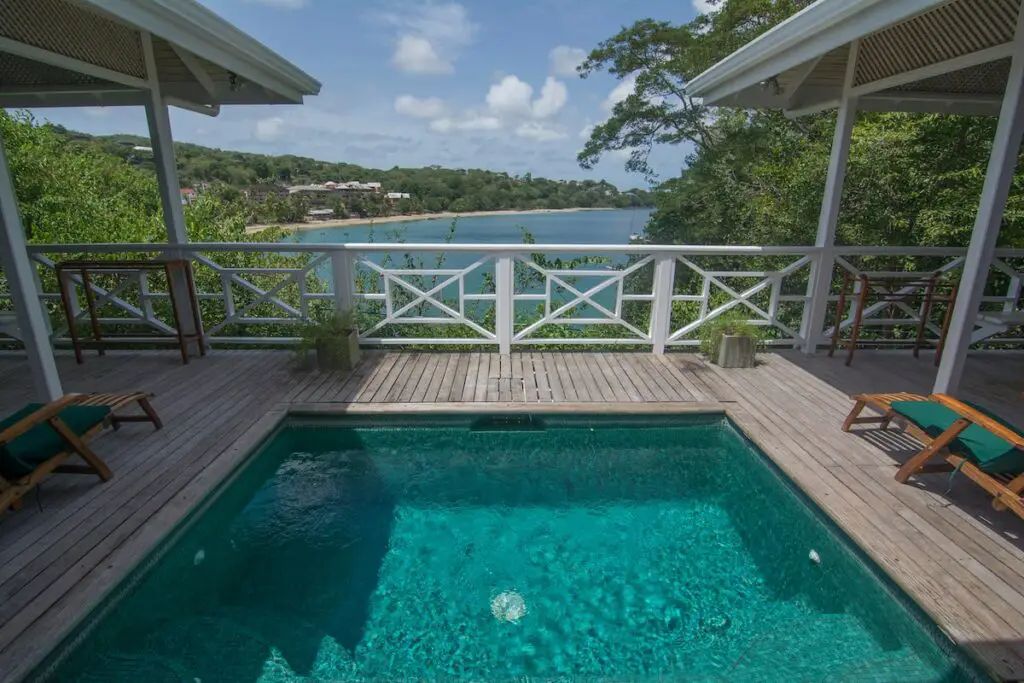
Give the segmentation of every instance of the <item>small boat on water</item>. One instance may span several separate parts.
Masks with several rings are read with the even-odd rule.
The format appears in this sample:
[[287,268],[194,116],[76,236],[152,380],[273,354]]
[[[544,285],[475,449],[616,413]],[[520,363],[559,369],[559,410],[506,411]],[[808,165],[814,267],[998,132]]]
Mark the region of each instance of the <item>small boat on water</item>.
[[632,233],[629,238],[631,242],[634,242],[639,241],[643,239],[643,235],[636,233]]

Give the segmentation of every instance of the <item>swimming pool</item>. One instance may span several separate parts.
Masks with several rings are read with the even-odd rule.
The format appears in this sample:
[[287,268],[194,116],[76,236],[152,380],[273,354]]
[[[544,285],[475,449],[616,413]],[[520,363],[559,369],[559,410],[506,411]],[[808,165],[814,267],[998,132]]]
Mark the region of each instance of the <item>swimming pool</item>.
[[356,681],[436,678],[731,681],[976,681],[984,678],[898,590],[888,584],[723,416],[440,416],[288,420],[215,497],[161,547],[36,673],[41,681]]

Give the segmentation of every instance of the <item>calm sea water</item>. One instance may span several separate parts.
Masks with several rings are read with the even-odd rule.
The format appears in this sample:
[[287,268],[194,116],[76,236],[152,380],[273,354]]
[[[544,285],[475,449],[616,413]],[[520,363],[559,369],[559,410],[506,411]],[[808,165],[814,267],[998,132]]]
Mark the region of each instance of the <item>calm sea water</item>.
[[[145,682],[306,683],[325,681],[523,680],[749,682],[957,683],[976,680],[964,662],[939,645],[934,629],[918,619],[720,417],[648,419],[550,417],[529,423],[530,431],[508,430],[507,420],[476,422],[433,416],[430,424],[297,425],[280,433],[57,670],[52,680],[91,683]],[[807,559],[813,548],[821,563]]]
[[[634,209],[495,216],[467,216],[458,218],[454,243],[518,243],[523,241],[523,228],[529,230],[538,243],[629,244],[631,234],[642,232],[652,212],[650,209]],[[451,219],[435,219],[373,226],[354,226],[303,231],[294,236],[294,240],[303,243],[334,243],[371,241],[384,242],[403,240],[412,243],[443,242],[451,226]]]
[[[631,235],[642,234],[653,210],[639,209],[611,210],[492,216],[465,216],[457,219],[455,233],[451,241],[455,243],[510,244],[522,243],[527,230],[539,244],[629,244]],[[285,239],[301,243],[444,243],[452,226],[452,218],[301,231]],[[412,255],[417,268],[467,268],[482,258],[484,254],[472,252],[425,252]],[[466,293],[482,292],[484,273],[493,273],[493,261],[466,273],[464,284]],[[368,259],[383,264],[387,258],[393,266],[405,267],[405,254],[400,248],[367,254]],[[623,265],[628,261],[626,255],[612,254],[599,263],[592,263],[581,267],[603,271]],[[458,306],[458,285],[453,283],[439,294],[453,306]],[[613,305],[615,288],[609,288],[597,294],[596,299],[604,305]],[[547,254],[548,259],[566,261],[586,255],[579,253]],[[585,277],[575,279],[576,285],[587,289],[604,280]],[[471,306],[471,316],[483,315],[491,304],[478,303]],[[559,303],[567,300],[568,293],[557,289],[552,293],[552,302]],[[331,277],[330,268],[325,266],[317,271],[320,277],[329,281]],[[573,314],[591,315],[590,307],[582,306]],[[542,283],[525,288],[531,292],[543,292]],[[420,315],[439,316],[439,312],[430,307]],[[527,268],[519,263],[518,272]]]

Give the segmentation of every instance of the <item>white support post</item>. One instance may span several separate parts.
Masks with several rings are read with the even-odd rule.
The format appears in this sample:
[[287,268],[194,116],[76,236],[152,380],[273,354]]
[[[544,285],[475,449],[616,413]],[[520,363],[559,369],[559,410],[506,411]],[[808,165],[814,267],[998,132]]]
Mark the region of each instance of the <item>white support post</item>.
[[846,171],[853,126],[857,116],[857,99],[848,95],[853,84],[860,41],[854,41],[850,47],[844,85],[844,96],[839,106],[827,173],[824,195],[820,213],[815,246],[821,249],[813,259],[807,290],[808,301],[805,305],[800,334],[804,340],[803,351],[808,354],[815,353],[822,336],[835,263],[833,248]]
[[672,297],[674,293],[674,274],[676,258],[674,254],[658,254],[655,258],[654,264],[653,297],[650,322],[650,333],[652,341],[652,352],[657,355],[664,355],[666,343],[670,332],[672,308]]
[[235,316],[235,306],[233,294],[233,287],[231,274],[221,272],[220,277],[222,292],[222,298],[224,306],[225,320],[231,322]]
[[[141,35],[149,88],[145,95],[145,109],[156,170],[165,226],[169,244],[182,247],[168,252],[167,257],[189,259],[192,255],[184,248],[189,242],[185,221],[167,104],[162,96],[151,38],[147,32]],[[193,320],[188,284],[180,270],[175,269],[168,285],[174,295],[179,323],[187,335],[197,334]]]
[[354,280],[353,255],[347,251],[340,249],[331,252],[330,257],[335,296],[334,301],[335,310],[339,312],[347,312],[353,310],[354,294]]
[[139,293],[139,307],[142,312],[146,322],[153,322],[155,319],[151,297],[151,293],[148,284],[148,271],[140,271],[136,274]]
[[188,240],[171,133],[168,107],[156,94],[148,99],[145,107],[156,169],[165,225],[169,243],[175,245],[186,245]]
[[499,354],[509,354],[514,333],[514,262],[512,254],[499,254],[495,260],[495,330],[499,345]]
[[19,329],[27,354],[36,396],[45,403],[59,398],[63,393],[48,334],[48,325],[40,300],[34,273],[34,267],[28,255],[27,247],[2,138],[0,135],[0,256],[11,296],[15,306]]
[[937,393],[955,393],[959,386],[985,286],[987,282],[1011,184],[1016,168],[1024,126],[1024,12],[1020,12],[1016,25],[1013,56],[972,235],[965,262],[952,317],[933,391]]
[[1004,313],[1011,313],[1016,310],[1017,303],[1021,296],[1023,283],[1019,272],[1010,278],[1005,295],[1005,300],[1002,309]]

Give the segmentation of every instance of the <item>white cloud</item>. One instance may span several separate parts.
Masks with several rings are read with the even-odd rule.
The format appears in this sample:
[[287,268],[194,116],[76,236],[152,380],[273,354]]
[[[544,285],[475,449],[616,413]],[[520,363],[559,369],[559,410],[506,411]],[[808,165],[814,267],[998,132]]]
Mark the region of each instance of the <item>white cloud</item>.
[[704,14],[715,10],[710,0],[691,0],[692,6],[697,13]]
[[491,111],[500,116],[520,117],[533,115],[531,101],[533,90],[531,86],[514,75],[507,75],[499,83],[491,86],[486,96],[485,100]]
[[453,121],[449,118],[442,118],[431,121],[428,126],[432,131],[442,133],[447,133],[451,131],[453,127]]
[[586,58],[586,52],[582,49],[561,45],[552,49],[549,53],[550,68],[553,74],[561,76],[573,76],[577,75],[576,69]]
[[402,115],[419,118],[436,119],[442,116],[445,110],[445,106],[442,100],[436,97],[420,98],[410,95],[402,95],[397,97],[394,104],[394,108],[396,112]]
[[564,84],[549,76],[542,87],[540,97],[532,103],[532,108],[534,116],[542,119],[549,118],[557,114],[564,106],[568,98],[567,90]]
[[429,40],[418,36],[404,35],[399,37],[392,63],[401,70],[410,73],[435,75],[452,73],[454,69],[452,62],[443,58],[438,54]]
[[286,131],[285,122],[283,118],[279,117],[272,117],[256,121],[254,135],[259,141],[270,142],[278,140],[283,137]]
[[615,104],[623,101],[635,92],[636,82],[636,75],[630,75],[619,83],[609,94],[606,99],[602,102],[602,106],[605,110],[610,111],[614,108]]
[[501,128],[502,124],[501,120],[496,117],[490,116],[472,116],[462,121],[456,122],[455,126],[457,130],[469,131],[497,130]]
[[304,7],[308,4],[308,0],[246,0],[249,2],[260,4],[276,8],[292,10],[300,9]]
[[548,141],[567,138],[566,132],[557,129],[551,128],[542,123],[534,121],[521,123],[515,130],[516,135],[520,137],[537,141]]
[[436,75],[453,73],[454,62],[462,48],[472,43],[477,29],[476,25],[469,21],[466,9],[457,3],[427,4],[416,6],[402,6],[401,10],[383,14],[384,20],[398,30],[396,48],[391,62],[401,70],[411,73]]
[[430,122],[429,128],[435,132],[442,133],[447,133],[455,131],[493,131],[502,128],[502,122],[498,117],[470,112],[463,118],[456,120],[446,117],[439,118]]
[[[440,110],[429,124],[429,130],[440,133],[506,130],[521,138],[539,141],[561,139],[568,136],[561,127],[550,123],[565,106],[568,96],[565,84],[549,76],[535,99],[533,86],[514,75],[506,75],[497,83],[491,85],[485,97],[485,108],[466,109],[460,116],[445,116]],[[401,108],[414,109],[413,105],[423,101],[407,96],[409,102],[401,97]],[[396,99],[396,110],[400,109],[400,103]]]
[[544,119],[554,117],[567,103],[568,95],[565,85],[551,77],[546,79],[538,98],[533,99],[533,87],[514,75],[507,75],[498,83],[491,86],[484,101],[493,114],[504,119],[513,119],[536,118]]
[[588,119],[578,134],[579,139],[584,141],[589,140],[592,133],[595,127]]

